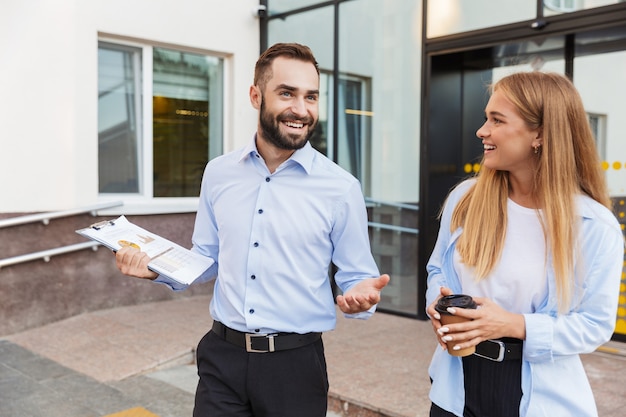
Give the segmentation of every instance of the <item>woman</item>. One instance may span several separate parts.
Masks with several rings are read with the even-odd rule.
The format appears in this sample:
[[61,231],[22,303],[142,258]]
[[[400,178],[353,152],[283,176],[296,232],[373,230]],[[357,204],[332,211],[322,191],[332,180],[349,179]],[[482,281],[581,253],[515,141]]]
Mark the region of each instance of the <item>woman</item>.
[[[591,352],[610,339],[614,328],[624,252],[623,236],[619,224],[610,210],[611,203],[592,134],[580,96],[571,82],[561,75],[535,72],[508,75],[495,84],[485,112],[486,121],[476,134],[484,146],[482,166],[478,177],[461,182],[449,195],[442,213],[438,240],[428,264],[427,311],[442,348],[435,352],[429,370],[431,380],[431,416],[551,416],[597,416],[596,405],[578,354]],[[434,306],[440,297],[452,294],[470,294],[478,305],[477,309],[451,309],[451,313],[471,319],[467,322],[442,326]],[[445,348],[450,343],[455,351],[476,345],[477,353],[463,358],[449,355]]]

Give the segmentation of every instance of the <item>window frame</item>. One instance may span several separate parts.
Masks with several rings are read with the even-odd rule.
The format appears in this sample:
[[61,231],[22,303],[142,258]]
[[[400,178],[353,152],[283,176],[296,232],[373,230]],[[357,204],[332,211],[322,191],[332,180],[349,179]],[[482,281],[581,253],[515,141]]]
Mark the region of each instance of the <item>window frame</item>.
[[593,134],[596,142],[596,146],[600,157],[602,161],[607,161],[607,115],[601,113],[587,112],[587,117]]
[[[152,42],[113,35],[100,33],[97,39],[99,48],[100,42],[110,44],[140,49],[141,68],[139,72],[141,77],[138,83],[141,87],[141,96],[139,105],[142,113],[138,114],[141,135],[137,139],[139,193],[101,193],[97,190],[99,201],[123,201],[123,208],[118,207],[99,212],[105,215],[121,214],[151,214],[197,212],[199,197],[154,197],[154,187],[153,174],[154,170],[153,157],[153,58],[154,48],[164,48],[189,53],[200,54],[218,58],[222,60],[222,87],[225,91],[230,79],[230,69],[231,63],[227,54],[174,44]],[[222,135],[221,141],[222,153],[226,151],[226,138],[229,134],[227,109],[229,105],[228,94],[223,94],[221,115]]]

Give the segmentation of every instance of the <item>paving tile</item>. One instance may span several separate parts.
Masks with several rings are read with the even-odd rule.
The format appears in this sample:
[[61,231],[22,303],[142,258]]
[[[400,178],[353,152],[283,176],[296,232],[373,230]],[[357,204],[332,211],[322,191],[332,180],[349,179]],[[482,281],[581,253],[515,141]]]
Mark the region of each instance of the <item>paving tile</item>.
[[147,375],[150,378],[165,382],[191,394],[195,394],[198,380],[197,369],[196,365],[187,365],[185,366],[179,366],[154,372]]
[[102,415],[117,411],[126,408],[130,408],[139,405],[128,399],[122,392],[103,384],[85,375],[76,373],[51,381],[47,381],[42,384],[59,395],[69,399],[71,403],[82,405],[97,412]]
[[71,373],[72,371],[68,368],[48,359],[36,355],[32,355],[31,358],[12,364],[15,369],[26,376],[36,381],[43,381],[58,378]]
[[37,382],[18,373],[17,375],[4,378],[0,380],[0,403],[17,401],[21,398],[25,397],[42,388]]
[[20,374],[17,370],[12,367],[8,366],[4,363],[0,363],[0,384],[3,379],[8,379],[15,378],[20,376]]
[[109,383],[115,388],[125,393],[128,397],[133,399],[142,404],[142,406],[162,417],[188,417],[192,415],[194,400],[194,394],[179,389],[166,382],[157,380],[146,376],[137,376],[120,381]]
[[55,392],[48,390],[39,390],[17,400],[12,404],[19,412],[15,414],[0,414],[4,416],[11,416],[50,417],[98,417],[98,413],[88,408],[83,405],[72,402],[67,397],[59,396]]

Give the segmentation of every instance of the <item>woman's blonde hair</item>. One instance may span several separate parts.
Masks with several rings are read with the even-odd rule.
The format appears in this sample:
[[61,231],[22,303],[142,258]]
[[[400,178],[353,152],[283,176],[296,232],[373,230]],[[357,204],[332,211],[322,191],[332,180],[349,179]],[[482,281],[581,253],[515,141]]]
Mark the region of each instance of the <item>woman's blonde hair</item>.
[[[557,73],[523,72],[513,74],[503,78],[492,86],[492,91],[500,91],[512,104],[530,129],[541,129],[543,142],[534,165],[535,174],[532,189],[533,196],[542,212],[542,223],[546,239],[546,247],[552,258],[556,280],[559,311],[566,312],[572,300],[572,286],[575,276],[574,259],[576,255],[578,224],[575,200],[576,195],[584,193],[610,209],[611,203],[594,140],[580,96],[570,80]],[[509,192],[509,171],[492,170],[482,165],[475,186],[464,196],[454,210],[451,225],[452,230],[463,226],[463,232],[456,246],[464,263],[474,268],[477,279],[484,279],[499,261],[504,243],[507,223],[507,200]]]

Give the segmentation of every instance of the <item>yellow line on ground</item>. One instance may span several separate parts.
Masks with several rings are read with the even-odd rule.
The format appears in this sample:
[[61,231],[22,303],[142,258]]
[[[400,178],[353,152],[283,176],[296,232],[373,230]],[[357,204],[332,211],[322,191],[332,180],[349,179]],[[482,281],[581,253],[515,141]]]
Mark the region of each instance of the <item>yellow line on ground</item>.
[[601,346],[597,348],[597,351],[605,353],[614,354],[612,355],[626,356],[626,351],[616,348],[605,346]]
[[141,407],[136,407],[134,408],[115,413],[104,416],[102,417],[159,417],[159,416]]

